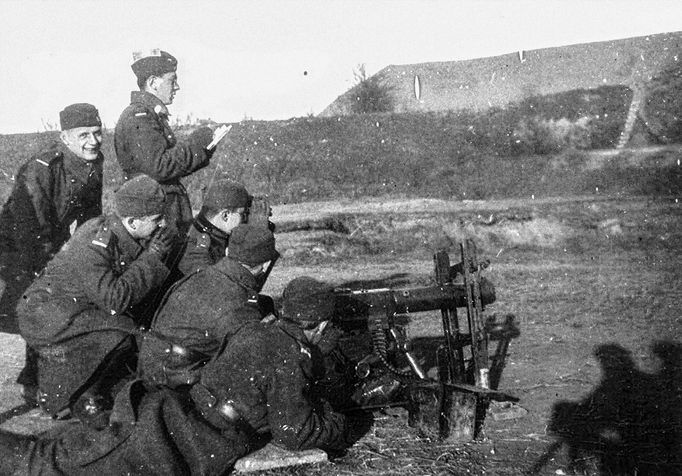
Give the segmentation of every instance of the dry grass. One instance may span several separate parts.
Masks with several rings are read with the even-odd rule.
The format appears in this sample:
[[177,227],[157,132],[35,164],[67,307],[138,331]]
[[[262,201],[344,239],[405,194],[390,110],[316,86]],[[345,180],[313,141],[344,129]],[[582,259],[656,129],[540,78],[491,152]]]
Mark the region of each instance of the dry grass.
[[[500,388],[515,394],[529,413],[523,418],[507,421],[485,420],[483,439],[463,445],[421,439],[398,412],[380,416],[370,431],[343,456],[327,465],[273,471],[268,474],[364,474],[368,475],[475,474],[516,475],[529,470],[540,460],[539,474],[553,474],[557,469],[567,473],[567,452],[546,430],[553,406],[560,400],[577,401],[595,388],[603,373],[592,352],[598,346],[611,341],[630,351],[639,369],[651,376],[660,370],[661,361],[651,352],[653,344],[663,339],[682,340],[682,276],[680,272],[682,250],[681,205],[669,200],[597,200],[563,200],[540,203],[531,200],[507,203],[508,209],[484,202],[459,212],[449,209],[439,213],[375,213],[369,214],[349,213],[346,207],[337,215],[351,231],[358,222],[363,227],[352,235],[325,230],[285,233],[277,237],[286,256],[274,271],[268,290],[275,294],[294,276],[308,274],[337,283],[356,280],[420,282],[432,271],[430,246],[446,234],[454,241],[471,236],[492,262],[484,274],[496,284],[498,301],[487,308],[487,314],[514,315],[522,334],[511,342]],[[409,335],[432,335],[439,332],[438,316],[423,315],[414,315]],[[586,474],[598,474],[599,454],[585,456]],[[506,218],[487,224],[491,211]],[[316,248],[314,259],[306,255]],[[395,252],[377,252],[381,248]]]

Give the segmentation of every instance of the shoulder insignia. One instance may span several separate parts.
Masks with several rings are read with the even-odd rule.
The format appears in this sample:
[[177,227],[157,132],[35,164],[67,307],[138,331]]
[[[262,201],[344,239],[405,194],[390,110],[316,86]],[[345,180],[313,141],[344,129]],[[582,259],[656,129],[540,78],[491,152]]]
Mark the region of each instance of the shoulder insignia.
[[35,158],[36,162],[49,167],[52,161],[63,156],[63,153],[60,151],[52,151],[46,152],[41,154]]
[[106,226],[102,226],[98,231],[94,239],[90,242],[94,245],[104,248],[108,247],[111,239],[112,233],[110,229]]
[[135,116],[138,117],[142,116],[146,116],[148,114],[145,112],[138,112],[140,113],[135,113]]
[[256,294],[250,294],[247,300],[248,303],[253,304],[258,304],[258,295]]
[[210,245],[210,237],[207,233],[203,233],[197,236],[196,247],[199,248],[208,248]]

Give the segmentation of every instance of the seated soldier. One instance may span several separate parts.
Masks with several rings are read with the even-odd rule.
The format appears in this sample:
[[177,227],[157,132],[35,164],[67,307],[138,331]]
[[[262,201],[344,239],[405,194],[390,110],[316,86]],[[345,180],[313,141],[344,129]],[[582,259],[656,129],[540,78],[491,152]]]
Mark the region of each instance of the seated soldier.
[[17,308],[20,330],[25,341],[38,352],[39,385],[39,403],[44,410],[54,416],[71,413],[84,420],[99,418],[112,385],[135,364],[135,344],[132,335],[137,326],[135,317],[127,314],[130,307],[141,300],[165,280],[169,272],[163,261],[170,249],[172,238],[164,227],[164,195],[159,185],[148,176],[139,176],[123,185],[115,194],[115,215],[96,217],[81,226],[29,288]]
[[[178,267],[185,276],[218,262],[225,256],[225,251],[229,245],[230,235],[237,226],[243,223],[249,223],[257,225],[266,222],[269,215],[269,208],[266,203],[258,209],[259,199],[250,196],[242,184],[228,180],[221,180],[215,182],[208,190],[200,211],[194,220],[190,229],[185,250]],[[274,226],[268,222],[269,230],[273,231]],[[253,217],[251,213],[252,205],[256,205],[254,210]]]
[[232,230],[242,223],[246,223],[250,198],[246,189],[240,184],[227,180],[214,182],[208,190],[201,209],[199,213],[195,218],[189,232],[185,251],[178,265],[179,269],[185,276],[216,263],[224,257]]
[[322,335],[333,310],[333,294],[327,286],[307,280],[292,281],[283,292],[284,318],[273,323],[251,321],[243,325],[205,366],[200,380],[188,394],[135,381],[118,394],[109,426],[99,431],[83,425],[69,426],[53,438],[39,438],[0,432],[0,474],[138,475],[167,474],[221,475],[230,471],[236,460],[268,440],[292,450],[315,448],[338,450],[348,447],[349,428],[343,415],[331,411],[324,401],[311,401],[308,390],[312,364],[311,347]]
[[234,229],[226,257],[215,264],[190,275],[179,282],[168,292],[154,318],[150,332],[146,334],[141,346],[138,366],[142,377],[148,381],[173,387],[191,384],[196,381],[201,366],[217,352],[223,339],[229,338],[246,322],[261,320],[266,314],[259,309],[259,295],[256,288],[257,279],[279,255],[275,248],[275,238],[267,228],[244,224]]

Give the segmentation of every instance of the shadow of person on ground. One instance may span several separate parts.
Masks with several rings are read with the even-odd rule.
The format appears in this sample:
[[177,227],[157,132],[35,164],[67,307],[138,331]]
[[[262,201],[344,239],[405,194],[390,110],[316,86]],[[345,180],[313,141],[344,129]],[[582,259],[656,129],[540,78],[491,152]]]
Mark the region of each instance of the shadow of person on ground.
[[652,351],[660,360],[660,370],[653,374],[643,372],[638,369],[629,351],[618,344],[610,343],[598,346],[594,353],[602,368],[602,379],[594,390],[580,401],[558,401],[553,408],[547,431],[558,439],[534,466],[530,473],[537,473],[561,447],[566,446],[569,460],[569,470],[580,473],[588,472],[588,462],[594,463],[600,475],[682,475],[682,448],[680,412],[681,398],[680,362],[682,358],[682,344],[668,341],[659,341],[652,346]]

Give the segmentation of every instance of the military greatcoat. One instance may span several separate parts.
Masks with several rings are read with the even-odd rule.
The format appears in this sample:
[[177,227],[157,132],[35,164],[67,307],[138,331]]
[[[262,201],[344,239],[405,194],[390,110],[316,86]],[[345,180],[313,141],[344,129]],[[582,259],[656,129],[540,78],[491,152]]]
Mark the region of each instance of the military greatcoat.
[[217,426],[224,424],[225,405],[229,405],[238,415],[238,423],[255,435],[270,434],[274,443],[295,450],[314,448],[337,450],[347,445],[345,419],[341,414],[335,413],[323,401],[314,401],[309,387],[315,378],[313,371],[313,349],[308,345],[301,329],[297,324],[283,321],[268,324],[253,321],[242,326],[238,332],[227,341],[222,351],[203,368],[200,381],[192,387],[191,394],[195,403],[207,420]]
[[118,394],[109,426],[99,432],[82,425],[70,426],[54,439],[25,440],[16,457],[18,442],[4,464],[21,474],[62,475],[177,475],[214,476],[227,474],[237,459],[270,437],[274,443],[293,450],[318,447],[327,450],[339,450],[348,446],[346,420],[321,402],[314,402],[309,397],[308,388],[312,365],[311,354],[300,328],[290,323],[266,324],[251,322],[244,325],[205,368],[200,381],[187,393],[135,382]]
[[43,408],[50,413],[56,412],[68,405],[75,392],[82,387],[106,356],[136,329],[134,317],[126,314],[129,309],[164,282],[169,272],[157,254],[147,250],[131,237],[118,218],[99,216],[80,227],[45,269],[43,273],[28,289],[17,309],[21,334],[30,346],[37,350],[39,357],[39,386],[44,397]]
[[48,261],[70,237],[70,228],[73,224],[79,226],[102,213],[101,199],[102,195],[102,175],[103,159],[101,155],[93,161],[86,161],[78,157],[58,141],[22,165],[17,172],[13,189],[0,214],[0,277],[6,286],[0,301],[0,313],[4,331],[17,332],[15,310],[18,300],[26,288]]
[[165,105],[152,94],[142,91],[132,91],[131,96],[131,103],[122,113],[116,126],[114,140],[117,159],[123,171],[125,181],[139,174],[146,174],[160,183],[166,195],[166,214],[170,226],[176,228],[182,237],[187,232],[193,217],[190,202],[186,191],[180,179],[206,166],[211,158],[205,148],[211,142],[212,132],[207,128],[197,129],[186,142],[178,142],[168,122],[168,111]]
[[[195,382],[203,364],[218,351],[222,341],[232,335],[246,322],[259,321],[263,316],[259,310],[255,279],[252,273],[232,258],[226,257],[214,265],[192,274],[175,284],[166,296],[153,320],[150,333],[146,335],[141,345],[138,366],[144,379],[172,387]],[[185,353],[173,351],[173,344],[181,347]]]

